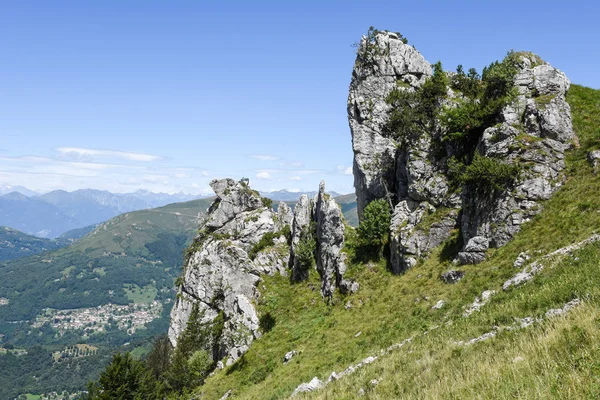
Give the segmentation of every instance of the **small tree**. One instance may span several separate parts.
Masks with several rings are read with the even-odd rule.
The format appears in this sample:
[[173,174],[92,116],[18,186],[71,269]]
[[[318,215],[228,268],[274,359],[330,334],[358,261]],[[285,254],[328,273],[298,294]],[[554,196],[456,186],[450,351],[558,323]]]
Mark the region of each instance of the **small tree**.
[[370,202],[364,209],[358,230],[359,246],[366,248],[371,250],[379,255],[383,247],[387,240],[391,217],[391,209],[386,199],[378,199]]
[[316,247],[316,223],[311,221],[308,225],[304,226],[301,232],[299,241],[294,250],[294,255],[295,269],[293,279],[295,281],[302,281],[308,279],[309,270],[315,265]]
[[155,378],[158,379],[162,377],[169,367],[171,357],[173,350],[171,343],[166,335],[161,335],[155,339],[152,350],[148,355],[146,359],[146,365]]
[[101,374],[97,383],[92,383],[89,388],[90,396],[87,398],[102,400],[115,400],[113,399],[126,400],[139,398],[141,393],[144,381],[146,378],[146,369],[142,361],[133,358],[130,353],[116,353],[110,363]]

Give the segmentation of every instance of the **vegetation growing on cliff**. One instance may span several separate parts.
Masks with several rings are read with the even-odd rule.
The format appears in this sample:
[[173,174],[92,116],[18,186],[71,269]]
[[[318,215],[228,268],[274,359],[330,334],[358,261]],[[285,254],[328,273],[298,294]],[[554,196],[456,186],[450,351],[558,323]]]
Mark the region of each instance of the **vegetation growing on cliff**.
[[[590,245],[570,257],[560,258],[524,287],[502,291],[502,283],[517,272],[512,264],[520,253],[527,250],[533,255],[544,254],[587,238],[600,227],[600,200],[596,194],[600,189],[600,182],[586,162],[587,151],[600,148],[600,92],[573,85],[567,98],[573,109],[573,122],[582,146],[568,154],[569,181],[544,206],[544,210],[504,247],[493,251],[489,260],[480,265],[459,267],[466,277],[454,285],[447,285],[439,279],[440,274],[454,267],[444,250],[455,238],[434,251],[419,267],[396,277],[386,270],[385,261],[351,264],[347,275],[361,282],[361,291],[351,296],[337,295],[330,304],[325,304],[314,289],[318,282],[312,273],[306,281],[292,286],[284,276],[265,277],[258,308],[260,315],[269,315],[277,322],[233,365],[209,378],[193,392],[205,399],[219,399],[230,390],[236,398],[285,398],[302,382],[308,382],[315,376],[325,381],[332,371],[339,372],[369,355],[378,355],[379,359],[350,376],[330,384],[323,390],[304,396],[310,398],[353,398],[359,396],[360,389],[373,398],[434,398],[505,397],[592,398],[598,395],[599,380],[595,371],[600,355],[593,343],[600,337],[597,321],[600,307],[599,245]],[[455,344],[488,333],[496,326],[515,324],[515,318],[544,317],[547,310],[556,309],[576,298],[583,302],[565,316],[545,320],[526,328],[501,331],[494,338],[469,346]],[[486,289],[498,291],[488,304],[467,318],[462,317],[466,307]],[[411,338],[410,343],[382,356],[378,350]],[[289,364],[283,364],[283,355],[292,350],[299,352]],[[440,299],[445,302],[441,309],[431,309]]]

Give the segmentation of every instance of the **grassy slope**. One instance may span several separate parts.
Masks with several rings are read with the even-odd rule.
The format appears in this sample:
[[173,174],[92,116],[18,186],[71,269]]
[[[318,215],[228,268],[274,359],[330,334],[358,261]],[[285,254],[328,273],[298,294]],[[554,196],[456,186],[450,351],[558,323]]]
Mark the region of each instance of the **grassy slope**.
[[[568,96],[581,146],[570,153],[567,164],[569,179],[563,188],[544,205],[544,211],[527,224],[511,243],[490,253],[490,259],[481,265],[460,267],[467,275],[456,285],[445,285],[438,275],[452,267],[446,254],[451,247],[451,243],[437,250],[424,262],[401,276],[392,276],[382,264],[350,265],[349,273],[361,282],[361,291],[349,297],[338,298],[333,306],[324,305],[319,296],[317,278],[313,275],[310,282],[290,286],[285,277],[267,277],[261,287],[260,314],[270,313],[276,322],[274,328],[251,346],[250,350],[239,362],[208,379],[204,386],[196,390],[208,399],[218,399],[231,388],[236,398],[286,398],[300,382],[308,382],[314,375],[324,380],[333,370],[338,372],[385,347],[416,335],[410,345],[382,358],[359,372],[307,397],[336,399],[357,397],[360,388],[365,388],[367,398],[498,398],[515,397],[538,398],[577,398],[597,396],[600,392],[600,348],[597,343],[600,338],[600,245],[589,246],[573,258],[558,260],[554,268],[549,268],[524,287],[502,292],[501,284],[516,272],[512,264],[520,252],[528,250],[533,254],[544,254],[588,237],[600,228],[600,178],[593,175],[585,159],[588,150],[600,148],[600,91],[573,85]],[[585,303],[566,316],[543,322],[527,329],[502,333],[496,338],[468,347],[455,346],[455,341],[473,338],[491,330],[493,326],[513,324],[516,317],[541,316],[550,308],[558,308],[574,298],[581,298]],[[467,318],[461,316],[464,307],[486,288],[500,291],[482,311]],[[287,366],[282,363],[282,356],[291,349],[300,352]],[[447,301],[443,309],[430,309],[440,299]],[[374,389],[368,382],[373,379],[382,379]],[[517,357],[523,357],[523,362],[512,362]],[[352,306],[348,311],[343,306],[348,303]]]
[[[0,316],[10,320],[31,319],[43,307],[68,308],[97,306],[109,302],[126,303],[125,292],[119,291],[124,283],[133,283],[143,287],[154,281],[158,289],[172,286],[172,281],[179,271],[178,266],[181,262],[182,249],[187,241],[191,240],[196,232],[198,213],[205,211],[212,199],[201,199],[184,203],[179,203],[159,208],[126,213],[105,222],[79,241],[63,249],[34,256],[2,263],[0,267],[0,296],[11,299],[11,304],[0,309]],[[114,298],[108,293],[108,289],[116,291]]]

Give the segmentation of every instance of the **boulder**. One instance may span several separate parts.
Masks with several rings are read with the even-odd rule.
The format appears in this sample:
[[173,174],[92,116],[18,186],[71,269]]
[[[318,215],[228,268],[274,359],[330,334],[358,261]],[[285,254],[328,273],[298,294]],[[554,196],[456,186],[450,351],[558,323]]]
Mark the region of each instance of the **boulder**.
[[457,283],[459,281],[465,276],[464,272],[455,270],[451,270],[444,273],[440,276],[440,278],[444,283],[451,284]]
[[587,159],[590,164],[592,167],[593,171],[597,174],[600,170],[600,150],[593,150],[595,151],[590,151],[587,155]]

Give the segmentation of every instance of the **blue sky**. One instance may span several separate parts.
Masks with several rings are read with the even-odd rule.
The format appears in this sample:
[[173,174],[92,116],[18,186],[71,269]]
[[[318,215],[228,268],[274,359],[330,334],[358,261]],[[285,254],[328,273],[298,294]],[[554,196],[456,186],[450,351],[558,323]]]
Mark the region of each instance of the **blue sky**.
[[325,179],[328,189],[344,193],[353,192],[351,171],[352,155],[346,112],[347,91],[355,55],[352,45],[371,26],[401,32],[431,62],[441,60],[445,68],[453,70],[458,64],[479,69],[513,49],[533,51],[566,73],[572,82],[600,89],[600,30],[598,22],[600,7],[591,1],[413,2],[391,1],[213,2],[191,1],[18,1],[0,1],[0,48],[3,53],[0,68],[0,184],[22,185],[37,190],[95,188],[127,193],[141,188],[155,191],[209,193],[208,182],[217,177],[251,178],[251,185],[261,190],[291,189],[316,190],[319,180]]

